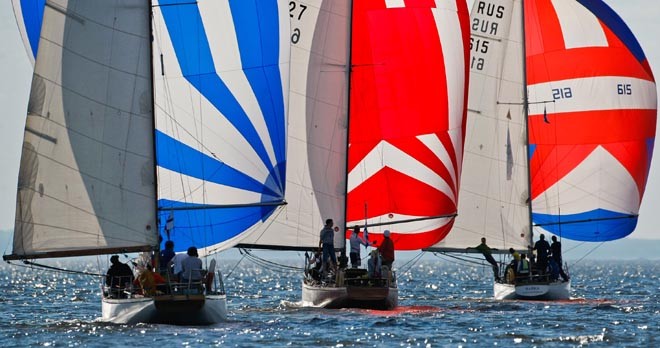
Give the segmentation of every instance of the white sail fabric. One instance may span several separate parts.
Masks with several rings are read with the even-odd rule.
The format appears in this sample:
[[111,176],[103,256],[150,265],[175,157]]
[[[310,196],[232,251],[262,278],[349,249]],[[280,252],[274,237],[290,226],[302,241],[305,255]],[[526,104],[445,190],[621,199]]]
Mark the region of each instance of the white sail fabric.
[[471,11],[471,58],[466,139],[459,196],[458,214],[452,230],[444,240],[433,246],[430,250],[461,250],[478,245],[482,237],[486,237],[488,246],[504,251],[510,249],[526,249],[530,242],[530,214],[528,206],[528,176],[525,122],[523,110],[523,68],[521,1],[513,0],[499,0],[490,2],[476,1]]
[[42,35],[39,41],[20,166],[13,250],[14,257],[34,258],[82,255],[148,249],[156,245],[156,218],[153,160],[149,23],[149,4],[142,0],[102,1],[53,0],[48,2],[44,10]]
[[[160,0],[154,3],[154,36],[153,53],[157,159],[160,220],[171,219],[173,228],[161,231],[167,239],[174,241],[176,250],[184,250],[191,245],[196,246],[202,255],[223,250],[254,234],[261,235],[265,229],[275,229],[272,222],[282,209],[277,207],[284,204],[287,172],[287,114],[289,82],[290,36],[288,2],[281,0],[208,1]],[[275,238],[279,241],[283,235],[281,230]]]
[[286,206],[275,212],[277,216],[269,229],[263,233],[253,234],[241,242],[242,246],[290,249],[306,249],[318,247],[321,228],[326,218],[333,218],[336,229],[334,246],[339,247],[344,246],[345,187],[346,167],[348,68],[349,22],[350,0],[306,0],[302,1],[291,1],[289,6],[291,27],[291,81],[289,102],[287,160]]

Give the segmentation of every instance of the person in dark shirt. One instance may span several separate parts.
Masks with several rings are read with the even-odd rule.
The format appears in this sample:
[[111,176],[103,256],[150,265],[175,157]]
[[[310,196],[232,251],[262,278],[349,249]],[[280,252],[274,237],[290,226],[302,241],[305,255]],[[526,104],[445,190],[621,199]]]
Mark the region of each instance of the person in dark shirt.
[[132,284],[134,275],[132,271],[129,266],[119,261],[119,255],[114,255],[110,258],[111,266],[108,270],[106,276],[106,285],[111,288],[111,294],[117,295],[121,295],[124,288],[126,284]]
[[167,266],[169,262],[174,256],[175,254],[174,249],[174,245],[173,241],[169,240],[165,242],[165,249],[161,251],[160,252],[159,269],[161,273],[163,273],[167,271]]
[[556,236],[552,236],[551,252],[552,252],[551,256],[557,265],[559,274],[565,282],[569,280],[568,276],[563,270],[562,256],[561,247],[561,242],[558,241]]
[[481,244],[476,247],[469,247],[466,249],[475,249],[481,252],[487,262],[491,264],[494,274],[496,280],[498,281],[500,280],[499,273],[499,267],[496,261],[492,255],[492,251],[497,249],[491,249],[486,243],[486,238],[481,238]]
[[545,274],[548,264],[548,258],[550,249],[550,245],[545,239],[544,234],[540,234],[539,239],[535,244],[532,249],[537,251],[537,258],[536,260],[537,264],[537,268],[541,274]]
[[329,271],[331,269],[336,271],[337,264],[337,260],[334,248],[334,232],[333,227],[334,223],[332,219],[327,219],[323,228],[320,233],[319,249],[323,248],[322,249],[322,258],[323,262],[322,273]]
[[395,258],[394,251],[394,244],[390,236],[390,231],[385,229],[384,234],[384,238],[381,245],[379,246],[378,250],[381,255],[382,259],[382,265],[387,266],[392,270],[392,265]]

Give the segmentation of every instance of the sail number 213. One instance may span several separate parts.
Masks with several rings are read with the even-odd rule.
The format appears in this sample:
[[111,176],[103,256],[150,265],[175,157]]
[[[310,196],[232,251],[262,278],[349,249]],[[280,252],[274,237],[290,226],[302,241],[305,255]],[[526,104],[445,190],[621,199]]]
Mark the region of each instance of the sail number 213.
[[[303,14],[308,6],[295,1],[290,1],[289,6],[290,18],[294,21],[301,21]],[[292,23],[292,28],[291,41],[293,44],[297,44],[299,42],[301,33],[297,25]]]

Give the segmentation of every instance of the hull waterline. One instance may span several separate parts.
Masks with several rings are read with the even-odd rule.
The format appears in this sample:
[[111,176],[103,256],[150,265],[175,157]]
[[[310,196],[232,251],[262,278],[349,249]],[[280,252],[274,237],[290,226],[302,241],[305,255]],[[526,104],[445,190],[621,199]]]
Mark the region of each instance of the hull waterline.
[[566,300],[570,299],[570,280],[566,282],[554,281],[556,282],[535,282],[515,285],[495,282],[494,285],[494,298],[497,300],[509,299],[514,300]]
[[119,324],[131,324],[142,323],[184,325],[211,325],[227,320],[227,314],[226,295],[160,295],[152,298],[148,297],[138,298],[120,299],[102,298],[102,316],[101,321]]

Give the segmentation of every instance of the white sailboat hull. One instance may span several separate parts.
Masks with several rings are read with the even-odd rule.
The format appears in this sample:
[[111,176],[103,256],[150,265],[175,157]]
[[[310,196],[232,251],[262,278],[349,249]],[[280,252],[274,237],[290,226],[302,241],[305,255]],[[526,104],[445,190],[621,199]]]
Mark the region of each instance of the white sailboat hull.
[[309,307],[330,308],[356,308],[379,309],[392,309],[398,306],[398,288],[393,286],[380,288],[367,287],[327,286],[306,284],[303,280],[302,289],[302,298],[303,306]]
[[566,300],[570,299],[570,280],[566,282],[555,281],[553,282],[537,282],[514,285],[495,282],[494,285],[494,298],[498,300],[509,299],[532,300]]
[[227,320],[226,295],[164,295],[151,298],[147,297],[122,299],[102,298],[102,316],[101,321],[119,324],[151,323],[185,325],[210,325]]

